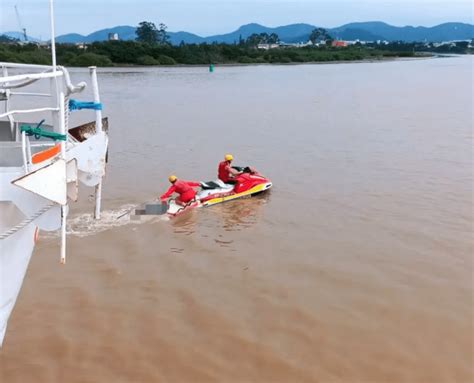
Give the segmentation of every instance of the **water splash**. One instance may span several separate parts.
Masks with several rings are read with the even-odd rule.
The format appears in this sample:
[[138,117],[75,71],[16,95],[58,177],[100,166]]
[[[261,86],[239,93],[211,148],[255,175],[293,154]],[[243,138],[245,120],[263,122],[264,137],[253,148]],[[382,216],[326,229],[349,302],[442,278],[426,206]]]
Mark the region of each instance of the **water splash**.
[[[96,220],[93,213],[85,213],[73,214],[68,217],[66,231],[68,235],[79,237],[84,237],[97,234],[107,230],[109,230],[127,225],[140,225],[138,224],[160,221],[167,221],[170,219],[166,215],[162,216],[135,216],[134,212],[137,206],[132,204],[127,204],[115,209],[101,211],[101,220]],[[42,238],[54,238],[59,237],[59,230],[54,232],[42,232]]]

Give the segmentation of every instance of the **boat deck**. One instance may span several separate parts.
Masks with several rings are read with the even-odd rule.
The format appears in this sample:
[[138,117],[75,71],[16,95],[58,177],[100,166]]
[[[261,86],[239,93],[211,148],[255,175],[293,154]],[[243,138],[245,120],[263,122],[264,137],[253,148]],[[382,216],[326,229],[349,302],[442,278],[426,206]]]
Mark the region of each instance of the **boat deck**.
[[[21,141],[16,141],[15,138],[16,133],[12,133],[9,121],[0,121],[0,167],[19,167],[23,166],[23,157]],[[33,137],[30,138],[31,146],[31,153],[34,154],[55,145],[53,141],[41,138],[37,140]],[[43,126],[42,129],[48,130],[52,130],[51,126]],[[16,123],[17,126],[30,123],[21,123]]]

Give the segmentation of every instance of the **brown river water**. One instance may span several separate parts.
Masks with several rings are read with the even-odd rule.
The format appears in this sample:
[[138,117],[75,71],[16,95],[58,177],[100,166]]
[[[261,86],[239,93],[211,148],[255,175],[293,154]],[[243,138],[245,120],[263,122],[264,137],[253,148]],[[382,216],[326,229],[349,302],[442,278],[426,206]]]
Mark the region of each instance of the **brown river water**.
[[[91,221],[93,204],[86,199],[72,209],[69,219],[68,263],[60,267],[58,237],[42,233],[0,351],[0,382],[411,382],[473,382],[473,357],[473,56],[374,63],[279,66],[218,67],[212,75],[205,67],[101,69],[99,81],[106,114],[110,120],[109,168],[104,188],[103,221]],[[185,179],[208,180],[215,178],[217,164],[227,151],[233,154],[237,164],[254,166],[275,183],[269,194],[202,209],[168,222],[160,217],[137,221],[121,215],[136,204],[155,198],[168,187],[166,176],[172,172]],[[84,79],[86,71],[74,70],[73,79]]]

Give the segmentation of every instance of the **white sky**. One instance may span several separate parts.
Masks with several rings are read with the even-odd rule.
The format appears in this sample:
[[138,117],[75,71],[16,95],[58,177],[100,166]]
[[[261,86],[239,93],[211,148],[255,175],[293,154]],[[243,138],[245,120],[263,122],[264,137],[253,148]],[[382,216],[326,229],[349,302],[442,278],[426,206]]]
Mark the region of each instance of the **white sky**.
[[[473,2],[468,0],[292,0],[101,0],[55,0],[56,35],[75,32],[85,35],[100,29],[121,25],[136,25],[141,21],[164,22],[171,31],[183,30],[204,36],[208,35],[231,32],[243,24],[255,22],[268,26],[276,26],[302,22],[325,27],[335,27],[349,22],[360,21],[384,21],[393,25],[431,26],[450,21],[473,23]],[[0,32],[20,30],[13,6],[18,5],[21,22],[31,37],[49,38],[48,0],[0,0]]]

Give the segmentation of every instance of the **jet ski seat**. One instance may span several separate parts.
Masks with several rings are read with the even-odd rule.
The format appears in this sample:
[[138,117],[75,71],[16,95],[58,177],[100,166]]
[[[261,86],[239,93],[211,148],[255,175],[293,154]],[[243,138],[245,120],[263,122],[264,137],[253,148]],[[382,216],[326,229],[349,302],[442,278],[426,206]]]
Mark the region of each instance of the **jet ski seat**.
[[214,181],[201,182],[201,186],[202,190],[225,189],[230,189],[234,188],[235,185],[225,183],[220,180],[216,180]]
[[204,190],[210,190],[220,188],[221,186],[217,183],[213,181],[209,181],[207,182],[201,182],[201,188]]

